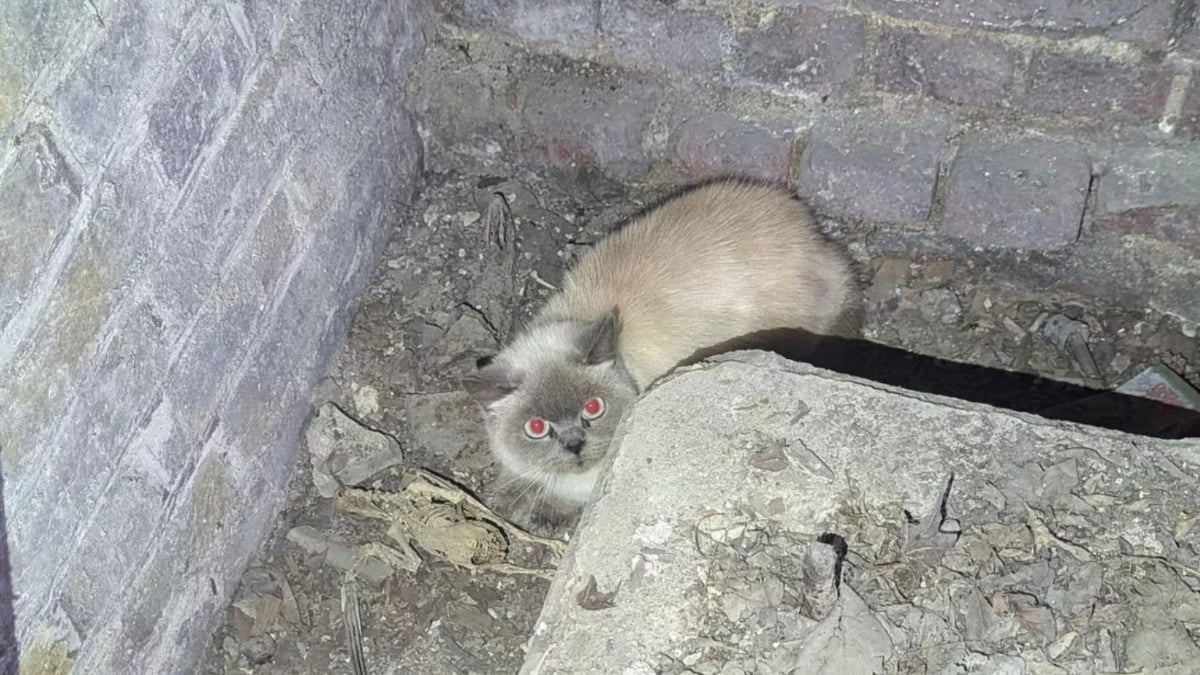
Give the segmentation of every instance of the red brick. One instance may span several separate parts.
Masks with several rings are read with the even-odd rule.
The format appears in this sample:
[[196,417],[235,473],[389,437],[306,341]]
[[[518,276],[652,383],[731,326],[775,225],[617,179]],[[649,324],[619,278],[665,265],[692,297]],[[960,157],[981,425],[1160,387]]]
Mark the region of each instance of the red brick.
[[590,0],[441,0],[442,10],[452,18],[465,17],[465,24],[495,30],[529,40],[554,42],[573,47],[592,47],[597,41],[596,31],[597,19],[596,3]]
[[614,59],[639,66],[648,62],[684,70],[690,74],[715,72],[721,70],[723,58],[731,40],[729,29],[721,18],[709,13],[672,8],[654,0],[624,0],[616,3],[602,3],[600,18],[603,36],[611,43]]
[[517,140],[523,159],[539,164],[576,169],[598,167],[618,176],[628,177],[640,175],[649,168],[649,161],[642,146],[662,89],[660,84],[631,76],[627,73],[606,73],[593,70],[588,76],[532,85],[525,93],[521,116],[523,126]]
[[973,37],[944,37],[922,34],[910,29],[884,28],[877,70],[877,84],[882,90],[902,94],[923,95],[954,103],[985,107],[1008,105],[1013,94],[1015,75],[1021,57],[1016,51],[998,43]]
[[1058,37],[1101,33],[1111,38],[1134,42],[1149,48],[1161,48],[1171,33],[1175,0],[1020,0],[979,2],[962,0],[862,0],[862,7],[901,18],[1008,31],[1023,31]]
[[1057,248],[1075,242],[1078,237],[1091,177],[1091,165],[1086,151],[1077,144],[1040,138],[1025,138],[1011,140],[971,139],[963,144],[952,166],[947,191],[943,232],[981,244],[1033,250]]
[[1135,209],[1119,213],[1105,215],[1097,218],[1093,225],[1095,230],[1114,232],[1120,234],[1136,234],[1179,245],[1200,253],[1200,207],[1192,206],[1170,206]]
[[1169,92],[1173,73],[1169,67],[1151,63],[1129,64],[1105,58],[1042,50],[1035,53],[1031,61],[1027,78],[1027,94],[1016,103],[1033,112],[1084,116],[1105,122],[1154,123],[1160,118]]
[[706,178],[732,174],[755,177],[782,183],[788,179],[793,134],[781,125],[773,126],[744,121],[723,113],[695,113],[681,118],[671,136],[672,159],[687,177],[694,178]]
[[865,43],[865,28],[861,18],[813,7],[780,10],[770,25],[738,33],[735,38],[736,72],[745,79],[759,85],[832,93],[853,80],[861,70]]
[[929,219],[938,171],[948,130],[947,121],[932,117],[916,120],[889,119],[874,115],[858,115],[845,118],[831,116],[821,120],[811,130],[800,162],[798,188],[801,195],[811,200],[817,209],[829,214],[876,222],[920,222]]

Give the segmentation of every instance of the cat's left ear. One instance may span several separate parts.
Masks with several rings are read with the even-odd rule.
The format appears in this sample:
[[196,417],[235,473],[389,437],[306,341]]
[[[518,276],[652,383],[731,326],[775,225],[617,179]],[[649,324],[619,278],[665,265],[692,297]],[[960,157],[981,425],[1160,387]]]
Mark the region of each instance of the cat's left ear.
[[463,388],[483,407],[487,408],[515,391],[520,383],[519,379],[516,374],[506,367],[492,362],[481,359],[476,372],[468,375],[462,379]]
[[583,334],[580,345],[584,363],[590,365],[615,361],[618,356],[618,339],[620,327],[618,309],[615,307],[606,314],[593,322]]

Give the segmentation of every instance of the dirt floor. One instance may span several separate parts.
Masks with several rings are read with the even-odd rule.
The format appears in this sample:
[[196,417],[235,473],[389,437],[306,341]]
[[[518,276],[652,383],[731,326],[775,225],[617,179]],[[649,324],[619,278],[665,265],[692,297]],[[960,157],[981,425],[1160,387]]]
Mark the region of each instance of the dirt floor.
[[[396,488],[396,471],[403,466],[425,467],[470,488],[501,514],[509,508],[509,497],[488,487],[495,476],[476,409],[456,385],[479,357],[491,352],[545,299],[571,257],[615,224],[663,192],[587,180],[548,181],[530,176],[430,175],[409,219],[399,224],[353,322],[350,338],[328,380],[314,395],[314,410],[331,401],[355,423],[398,440],[402,464],[367,483],[370,487]],[[1038,375],[1110,390],[1152,365],[1163,364],[1200,385],[1200,350],[1195,327],[1136,309],[1111,307],[1084,298],[1025,292],[1005,283],[1003,267],[977,252],[940,260],[879,253],[871,235],[825,222],[832,235],[845,241],[862,268],[868,302],[864,337],[876,343],[945,360]],[[333,553],[366,543],[387,541],[387,524],[334,510],[334,500],[319,495],[307,453],[292,481],[290,499],[274,533],[252,565],[222,627],[217,631],[202,673],[350,673],[341,597],[346,559]],[[510,673],[519,669],[527,637],[532,633],[548,583],[541,578],[458,568],[427,556],[417,573],[374,565],[358,584],[367,666],[371,673]],[[488,218],[497,213],[496,192],[506,195],[510,218]],[[983,370],[973,375],[977,390],[995,386]],[[500,219],[507,223],[502,237],[486,231]],[[365,430],[372,443],[385,448],[387,438]],[[1087,352],[1071,346],[1070,334],[1080,335]]]

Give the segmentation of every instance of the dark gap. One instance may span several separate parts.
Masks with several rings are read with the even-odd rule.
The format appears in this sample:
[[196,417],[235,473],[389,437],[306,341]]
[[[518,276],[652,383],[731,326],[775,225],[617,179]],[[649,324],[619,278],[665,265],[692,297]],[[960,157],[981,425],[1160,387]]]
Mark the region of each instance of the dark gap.
[[1200,413],[1148,399],[1076,385],[1029,374],[955,362],[856,339],[829,337],[817,339],[804,331],[780,330],[756,333],[694,355],[692,361],[735,349],[761,349],[836,372],[917,392],[946,396],[1014,411],[1033,414],[1049,419],[1071,422],[1164,439],[1200,438]]

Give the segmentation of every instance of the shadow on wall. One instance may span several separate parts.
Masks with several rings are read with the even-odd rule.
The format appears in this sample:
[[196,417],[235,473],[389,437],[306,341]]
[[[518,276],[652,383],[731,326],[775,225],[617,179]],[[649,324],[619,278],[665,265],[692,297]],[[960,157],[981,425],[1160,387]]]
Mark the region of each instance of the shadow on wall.
[[4,474],[0,470],[0,675],[15,675],[18,671],[19,647],[15,631],[14,597],[12,590],[12,578],[8,542],[7,520],[4,508],[5,498]]
[[949,361],[857,339],[827,337],[817,340],[803,331],[769,331],[743,338],[696,355],[693,361],[725,351],[756,348],[771,351],[793,360],[801,361],[836,372],[918,392],[946,396],[1053,419],[1165,439],[1200,437],[1200,413],[1149,399],[1080,386],[1027,374]]

